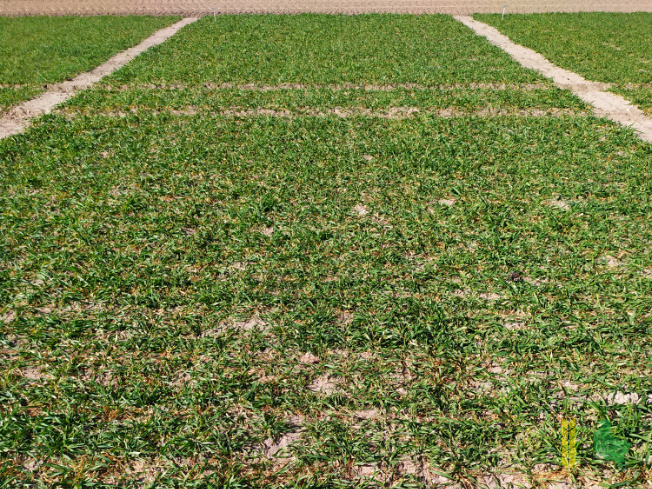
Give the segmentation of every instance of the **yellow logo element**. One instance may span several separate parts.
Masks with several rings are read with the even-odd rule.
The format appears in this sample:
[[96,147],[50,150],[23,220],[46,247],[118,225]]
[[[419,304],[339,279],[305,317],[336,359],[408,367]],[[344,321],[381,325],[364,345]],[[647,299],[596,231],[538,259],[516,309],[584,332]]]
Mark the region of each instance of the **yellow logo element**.
[[571,469],[577,465],[577,448],[576,425],[576,419],[566,419],[562,418],[562,455],[561,462],[562,466],[568,469]]

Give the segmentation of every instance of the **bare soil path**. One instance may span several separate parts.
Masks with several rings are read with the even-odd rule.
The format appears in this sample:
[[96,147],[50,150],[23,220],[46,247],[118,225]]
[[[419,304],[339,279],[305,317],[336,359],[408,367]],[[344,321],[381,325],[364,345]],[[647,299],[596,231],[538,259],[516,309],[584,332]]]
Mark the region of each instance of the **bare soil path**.
[[300,0],[114,0],[109,2],[96,0],[0,0],[0,16],[36,15],[94,15],[105,14],[124,15],[128,14],[201,16],[210,13],[213,7],[217,13],[290,13],[313,12],[352,14],[374,12],[467,14],[476,13],[492,13],[501,12],[504,4],[508,4],[506,11],[510,13],[600,11],[624,12],[652,11],[652,0],[625,0],[616,2],[603,0],[504,0]]
[[88,88],[103,78],[126,64],[139,54],[151,47],[162,43],[183,27],[199,19],[197,18],[186,18],[174,24],[158,31],[136,46],[119,53],[90,72],[80,74],[72,80],[51,85],[46,92],[13,108],[0,119],[0,139],[21,133],[28,127],[31,119],[48,113],[56,106],[74,95],[78,91]]
[[518,45],[502,34],[495,28],[466,16],[456,16],[455,18],[473,30],[477,34],[486,38],[493,44],[501,48],[523,66],[534,70],[553,80],[558,87],[570,90],[581,99],[595,108],[596,115],[607,118],[615,122],[632,127],[638,132],[641,139],[652,142],[652,120],[644,112],[621,96],[605,91],[605,84],[601,83],[588,81],[580,75],[558,67],[536,52],[528,48]]

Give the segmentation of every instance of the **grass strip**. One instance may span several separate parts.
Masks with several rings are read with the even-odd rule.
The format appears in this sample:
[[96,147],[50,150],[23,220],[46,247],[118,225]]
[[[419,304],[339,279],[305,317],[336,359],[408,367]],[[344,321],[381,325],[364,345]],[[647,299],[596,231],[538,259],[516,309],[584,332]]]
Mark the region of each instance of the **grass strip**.
[[392,90],[372,91],[365,89],[346,89],[316,88],[308,87],[299,89],[261,91],[235,88],[215,89],[200,87],[167,90],[157,89],[97,89],[83,93],[67,104],[65,112],[92,113],[99,111],[113,111],[137,107],[153,109],[180,110],[190,106],[201,107],[206,110],[220,111],[227,107],[240,107],[244,109],[296,110],[301,109],[320,109],[362,107],[374,110],[400,106],[424,109],[461,108],[468,110],[493,109],[569,109],[576,112],[587,111],[588,107],[568,91],[552,88],[540,88],[524,91],[512,88],[503,90],[458,88],[450,89],[420,89],[396,88]]
[[204,18],[164,45],[154,49],[113,77],[116,83],[247,83],[276,84],[285,83],[332,84],[343,83],[417,83],[427,85],[450,82],[465,83],[476,82],[547,83],[542,77],[521,67],[499,49],[479,39],[471,31],[446,15],[407,15],[377,14],[353,16],[303,14],[290,16],[258,15],[238,16],[224,15],[217,18]]
[[14,87],[8,86],[0,87],[0,114],[6,111],[13,106],[19,104],[19,103],[32,98],[42,91],[42,89],[36,86],[30,85],[25,86],[23,85],[18,85]]

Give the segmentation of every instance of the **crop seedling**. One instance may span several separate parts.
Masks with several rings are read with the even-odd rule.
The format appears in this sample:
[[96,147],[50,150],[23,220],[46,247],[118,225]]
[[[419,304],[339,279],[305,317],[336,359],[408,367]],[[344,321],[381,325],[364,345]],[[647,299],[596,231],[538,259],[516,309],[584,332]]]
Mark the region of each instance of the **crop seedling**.
[[135,45],[154,32],[173,23],[179,17],[115,16],[85,17],[56,17],[39,16],[31,17],[0,18],[0,115],[14,105],[34,97],[43,91],[45,85],[64,81],[84,71],[89,71],[119,52]]
[[590,80],[609,84],[609,90],[621,95],[652,115],[652,68],[649,63],[652,50],[652,37],[648,34],[652,21],[652,12],[622,13],[586,12],[581,13],[555,13],[516,15],[507,15],[503,20],[499,14],[476,14],[474,18],[492,25],[508,36],[515,42],[533,49],[558,66],[577,73]]
[[[419,487],[440,477],[460,486],[486,482],[508,465],[523,486],[547,476],[537,468],[559,462],[559,425],[540,421],[554,418],[565,395],[579,400],[564,427],[565,461],[573,477],[618,483],[641,477],[641,446],[632,445],[632,468],[616,475],[596,468],[593,451],[577,458],[577,440],[600,411],[590,400],[607,396],[606,387],[625,382],[633,389],[649,390],[652,350],[649,334],[652,291],[650,147],[628,130],[593,116],[571,93],[557,88],[448,16],[239,16],[203,18],[40,120],[27,133],[0,141],[0,459],[0,480],[11,486],[115,487],[149,483],[162,487]],[[633,441],[649,436],[650,405],[641,402],[618,414]]]

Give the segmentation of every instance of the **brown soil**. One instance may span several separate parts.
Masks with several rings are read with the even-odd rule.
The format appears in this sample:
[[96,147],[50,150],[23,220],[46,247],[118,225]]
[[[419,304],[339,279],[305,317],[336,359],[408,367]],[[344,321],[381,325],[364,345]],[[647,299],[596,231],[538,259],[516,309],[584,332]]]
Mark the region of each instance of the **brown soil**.
[[[290,119],[296,117],[329,117],[333,116],[344,118],[364,117],[394,120],[403,120],[419,115],[426,115],[444,118],[471,117],[492,117],[509,116],[532,117],[587,117],[589,113],[560,108],[540,109],[521,109],[517,108],[501,109],[492,108],[473,110],[468,110],[460,108],[422,109],[414,107],[390,107],[380,110],[374,110],[363,107],[320,109],[303,108],[292,111],[285,109],[278,110],[261,108],[255,109],[244,109],[237,107],[230,107],[218,112],[208,111],[196,106],[189,106],[183,109],[153,109],[132,107],[130,112],[118,111],[111,111],[97,112],[92,114],[108,117],[125,117],[131,113],[168,113],[179,116],[191,116],[200,114],[231,118],[250,118],[263,116]],[[75,117],[75,112],[69,112],[65,115],[72,121]],[[363,210],[362,205],[353,209],[360,214]],[[0,120],[0,131],[3,129]]]
[[476,12],[491,13],[501,12],[504,4],[508,3],[507,13],[593,11],[616,11],[621,12],[652,11],[652,0],[626,0],[618,2],[603,0],[575,0],[571,3],[567,0],[512,0],[508,2],[502,0],[312,0],[293,1],[285,0],[114,0],[110,2],[95,0],[0,0],[0,16],[41,15],[91,15],[104,14],[123,15],[130,14],[153,15],[174,15],[197,16],[210,14],[213,7],[217,13],[290,13],[313,12],[354,14],[372,12],[425,13],[468,14]]

